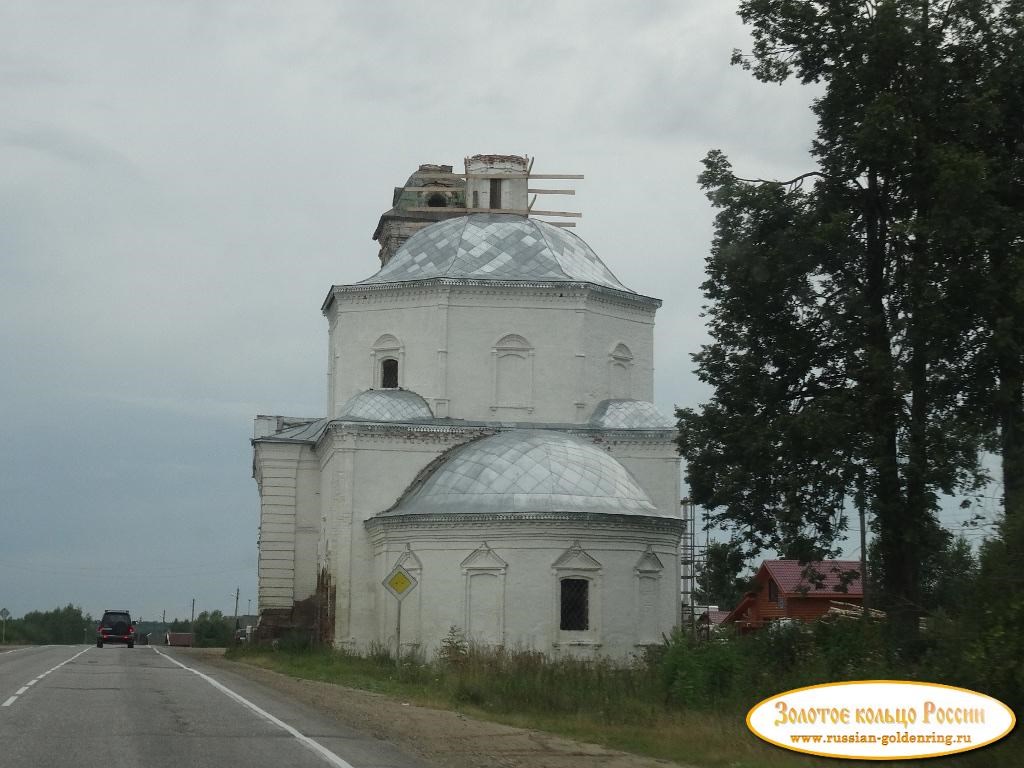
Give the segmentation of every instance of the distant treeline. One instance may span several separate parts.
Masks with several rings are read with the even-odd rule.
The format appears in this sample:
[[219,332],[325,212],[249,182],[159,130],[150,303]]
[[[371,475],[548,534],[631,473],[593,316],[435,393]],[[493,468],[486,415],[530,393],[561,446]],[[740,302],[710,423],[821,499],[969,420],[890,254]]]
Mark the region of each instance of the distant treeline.
[[[19,618],[9,618],[6,622],[2,639],[6,644],[23,645],[50,644],[77,644],[93,642],[99,618],[92,616],[77,606],[69,605],[49,611],[32,611]],[[195,632],[194,644],[201,647],[225,647],[231,643],[235,628],[235,619],[216,611],[200,613],[194,623],[183,619],[175,619],[167,622],[145,621],[136,623],[137,635],[141,637],[149,635],[151,643],[158,644],[163,642],[165,632]],[[238,624],[243,627],[255,623],[255,617],[239,617]]]
[[32,611],[17,619],[8,619],[5,624],[4,637],[7,644],[78,644],[91,641],[95,633],[95,620],[88,613],[84,613],[80,607],[69,604],[67,606],[44,612]]

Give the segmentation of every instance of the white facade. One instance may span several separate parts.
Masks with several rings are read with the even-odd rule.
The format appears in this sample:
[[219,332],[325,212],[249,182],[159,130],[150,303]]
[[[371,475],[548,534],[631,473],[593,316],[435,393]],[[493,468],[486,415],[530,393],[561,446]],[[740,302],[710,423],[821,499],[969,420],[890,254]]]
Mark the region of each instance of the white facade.
[[527,286],[435,283],[387,286],[342,286],[334,289],[324,309],[329,322],[329,411],[333,417],[350,397],[368,388],[381,388],[381,360],[394,357],[398,362],[399,386],[423,395],[437,417],[504,421],[585,423],[599,401],[609,398],[626,398],[649,401],[653,398],[653,329],[656,304],[633,302],[583,286]]
[[403,565],[419,584],[402,602],[402,648],[432,654],[453,625],[479,643],[537,649],[549,654],[626,656],[668,634],[679,622],[679,464],[673,423],[648,405],[653,396],[653,322],[659,302],[625,289],[581,240],[542,223],[509,214],[486,214],[441,221],[414,234],[376,275],[359,284],[332,288],[322,308],[329,322],[328,417],[319,420],[257,417],[253,469],[260,491],[259,605],[263,626],[310,628],[336,645],[365,650],[371,643],[394,644],[397,601],[381,583],[393,567]]

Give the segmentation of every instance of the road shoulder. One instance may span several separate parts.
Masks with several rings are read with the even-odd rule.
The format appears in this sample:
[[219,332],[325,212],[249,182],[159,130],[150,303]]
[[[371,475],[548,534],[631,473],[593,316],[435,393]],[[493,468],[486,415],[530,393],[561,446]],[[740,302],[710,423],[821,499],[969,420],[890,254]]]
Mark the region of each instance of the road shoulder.
[[221,649],[197,649],[192,652],[208,664],[230,671],[316,708],[344,725],[393,743],[435,765],[447,768],[478,768],[482,765],[512,768],[669,768],[678,764],[617,751],[596,745],[578,742],[544,732],[522,729],[476,719],[455,712],[421,707],[379,694],[322,682],[297,679],[272,671],[225,659]]

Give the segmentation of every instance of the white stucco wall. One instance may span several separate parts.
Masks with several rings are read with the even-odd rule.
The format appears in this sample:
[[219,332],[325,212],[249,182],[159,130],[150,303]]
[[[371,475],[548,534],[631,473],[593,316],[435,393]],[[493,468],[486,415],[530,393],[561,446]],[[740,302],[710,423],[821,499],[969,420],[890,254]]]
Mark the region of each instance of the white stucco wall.
[[619,432],[603,434],[600,439],[611,455],[627,468],[647,494],[654,505],[664,514],[675,516],[680,512],[679,483],[681,460],[675,444],[671,439],[659,440],[632,438]]
[[[598,402],[609,397],[653,398],[653,329],[655,306],[641,301],[608,296],[584,287],[540,288],[458,285],[450,286],[389,287],[336,293],[326,312],[329,322],[329,411],[335,417],[348,397],[380,384],[378,365],[384,354],[374,348],[380,338],[392,335],[397,341],[397,352],[385,354],[400,360],[399,385],[423,395],[438,417],[542,423],[584,423]],[[523,355],[529,372],[529,395],[513,404],[502,398],[496,381],[500,341],[512,334],[521,337],[529,344]],[[613,388],[614,351],[622,345],[631,353],[624,366],[628,371],[627,391]]]
[[432,431],[409,432],[404,430],[377,431],[339,425],[332,428],[318,450],[324,455],[324,475],[338,490],[325,500],[322,511],[331,540],[325,548],[331,551],[331,576],[336,587],[335,642],[340,645],[356,643],[359,638],[369,642],[359,631],[359,627],[376,626],[373,573],[373,551],[364,525],[365,519],[392,506],[425,466],[447,449],[467,440],[475,433]]
[[[366,633],[355,638],[360,646],[372,641],[395,643],[396,600],[379,583],[397,562],[413,563],[420,586],[403,602],[403,647],[415,646],[427,656],[433,655],[452,625],[462,629],[474,641],[535,650],[555,655],[627,657],[648,644],[660,642],[662,633],[668,634],[678,622],[678,537],[674,534],[618,525],[520,523],[455,527],[442,525],[408,526],[375,532],[374,590],[377,609],[376,637]],[[559,577],[585,578],[590,582],[590,628],[584,632],[559,630]],[[471,578],[489,573],[496,579],[494,622],[474,629],[474,618],[487,617],[487,612],[474,611]],[[578,541],[584,555],[560,567],[556,564]],[[642,577],[655,588],[646,609],[640,598]],[[474,553],[489,548],[490,552],[475,563],[463,565]],[[652,568],[647,547],[661,565]]]

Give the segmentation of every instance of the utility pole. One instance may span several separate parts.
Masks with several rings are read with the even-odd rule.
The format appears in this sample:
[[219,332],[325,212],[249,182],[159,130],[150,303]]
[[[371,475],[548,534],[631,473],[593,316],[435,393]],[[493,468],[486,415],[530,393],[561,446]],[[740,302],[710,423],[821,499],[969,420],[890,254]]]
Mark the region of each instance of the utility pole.
[[236,631],[239,627],[238,616],[238,609],[240,592],[240,588],[236,587],[235,599],[234,622]]

